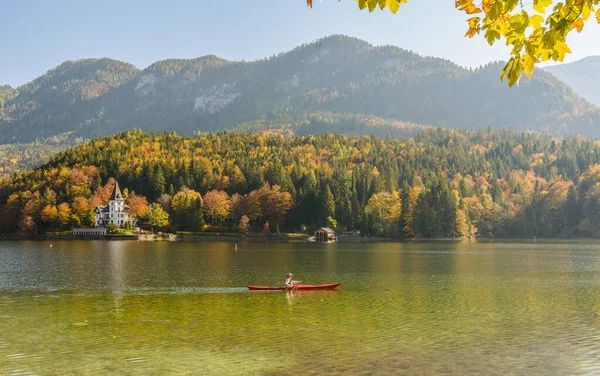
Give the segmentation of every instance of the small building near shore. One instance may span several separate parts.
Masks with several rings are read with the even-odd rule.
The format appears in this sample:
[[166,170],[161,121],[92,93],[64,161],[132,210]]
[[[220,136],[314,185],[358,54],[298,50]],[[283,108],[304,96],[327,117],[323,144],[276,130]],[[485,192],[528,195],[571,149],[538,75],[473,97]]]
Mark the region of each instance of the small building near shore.
[[95,218],[95,228],[106,228],[110,223],[118,227],[123,227],[128,222],[134,227],[137,221],[130,214],[129,207],[126,205],[120,190],[118,181],[115,186],[109,201],[109,204],[105,206],[99,206],[94,210]]
[[105,228],[74,228],[72,234],[75,237],[90,237],[103,236],[107,235],[107,229]]
[[318,242],[331,242],[336,241],[335,231],[331,229],[326,227],[323,227],[315,231],[315,241]]

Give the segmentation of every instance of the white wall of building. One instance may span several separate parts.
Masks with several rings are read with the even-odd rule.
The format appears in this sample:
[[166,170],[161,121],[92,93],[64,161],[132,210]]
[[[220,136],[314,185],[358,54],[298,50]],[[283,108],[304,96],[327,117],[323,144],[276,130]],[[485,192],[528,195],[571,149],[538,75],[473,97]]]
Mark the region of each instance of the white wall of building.
[[108,211],[106,212],[104,211],[105,207],[98,207],[95,214],[96,218],[95,223],[95,227],[106,227],[109,223],[119,227],[123,226],[126,222],[131,222],[132,226],[135,226],[135,219],[130,217],[129,212],[125,211],[125,206],[124,201],[120,200],[111,200],[108,205]]

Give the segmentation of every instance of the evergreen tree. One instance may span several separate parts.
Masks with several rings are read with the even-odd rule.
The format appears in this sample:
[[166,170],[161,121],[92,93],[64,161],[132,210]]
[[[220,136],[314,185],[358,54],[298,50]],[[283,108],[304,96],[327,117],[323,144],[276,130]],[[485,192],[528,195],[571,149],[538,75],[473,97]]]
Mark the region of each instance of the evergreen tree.
[[319,223],[326,224],[327,218],[335,216],[335,204],[334,197],[328,184],[324,183],[322,187],[320,202],[321,215],[319,219]]
[[568,235],[571,236],[575,233],[577,226],[581,220],[581,209],[578,196],[577,191],[574,185],[570,185],[565,204],[566,218],[566,230]]

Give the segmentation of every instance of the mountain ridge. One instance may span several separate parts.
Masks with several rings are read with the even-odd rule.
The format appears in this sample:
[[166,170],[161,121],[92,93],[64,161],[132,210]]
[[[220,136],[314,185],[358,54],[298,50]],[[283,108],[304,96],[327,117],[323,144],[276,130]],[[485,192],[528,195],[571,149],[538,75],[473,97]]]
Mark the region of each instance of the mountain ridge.
[[600,91],[597,90],[600,85],[600,60],[600,56],[589,56],[580,60],[574,62],[547,67],[543,69],[548,71],[571,86],[575,90],[592,103],[600,107]]
[[128,63],[107,59],[96,59],[67,62],[18,89],[19,94],[5,100],[0,115],[0,143],[31,142],[38,138],[69,134],[79,137],[101,136],[136,128],[152,131],[175,131],[186,134],[233,129],[240,125],[267,117],[287,117],[300,120],[308,114],[322,112],[371,116],[409,123],[456,128],[486,127],[544,131],[556,136],[568,133],[580,133],[590,136],[600,135],[593,125],[600,117],[598,110],[549,73],[539,70],[531,81],[522,81],[519,88],[509,89],[498,80],[501,64],[495,62],[476,69],[467,69],[445,59],[426,57],[395,46],[374,46],[357,38],[333,35],[273,56],[253,61],[230,61],[212,54],[193,59],[164,59],[140,70]]

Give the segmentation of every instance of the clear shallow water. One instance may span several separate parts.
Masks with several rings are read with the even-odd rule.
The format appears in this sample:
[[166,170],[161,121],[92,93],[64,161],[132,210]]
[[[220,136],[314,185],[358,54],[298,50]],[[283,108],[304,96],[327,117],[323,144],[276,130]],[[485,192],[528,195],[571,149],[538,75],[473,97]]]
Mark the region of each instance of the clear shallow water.
[[[394,374],[425,375],[442,374],[531,375],[600,374],[600,243],[589,242],[557,243],[475,243],[289,244],[239,243],[237,253],[231,243],[72,242],[30,242],[0,242],[0,375],[13,374],[67,375],[128,374],[153,375],[176,374],[265,375],[290,374]],[[245,284],[280,285],[289,270],[306,283],[344,282],[339,291],[289,292],[248,292]]]

